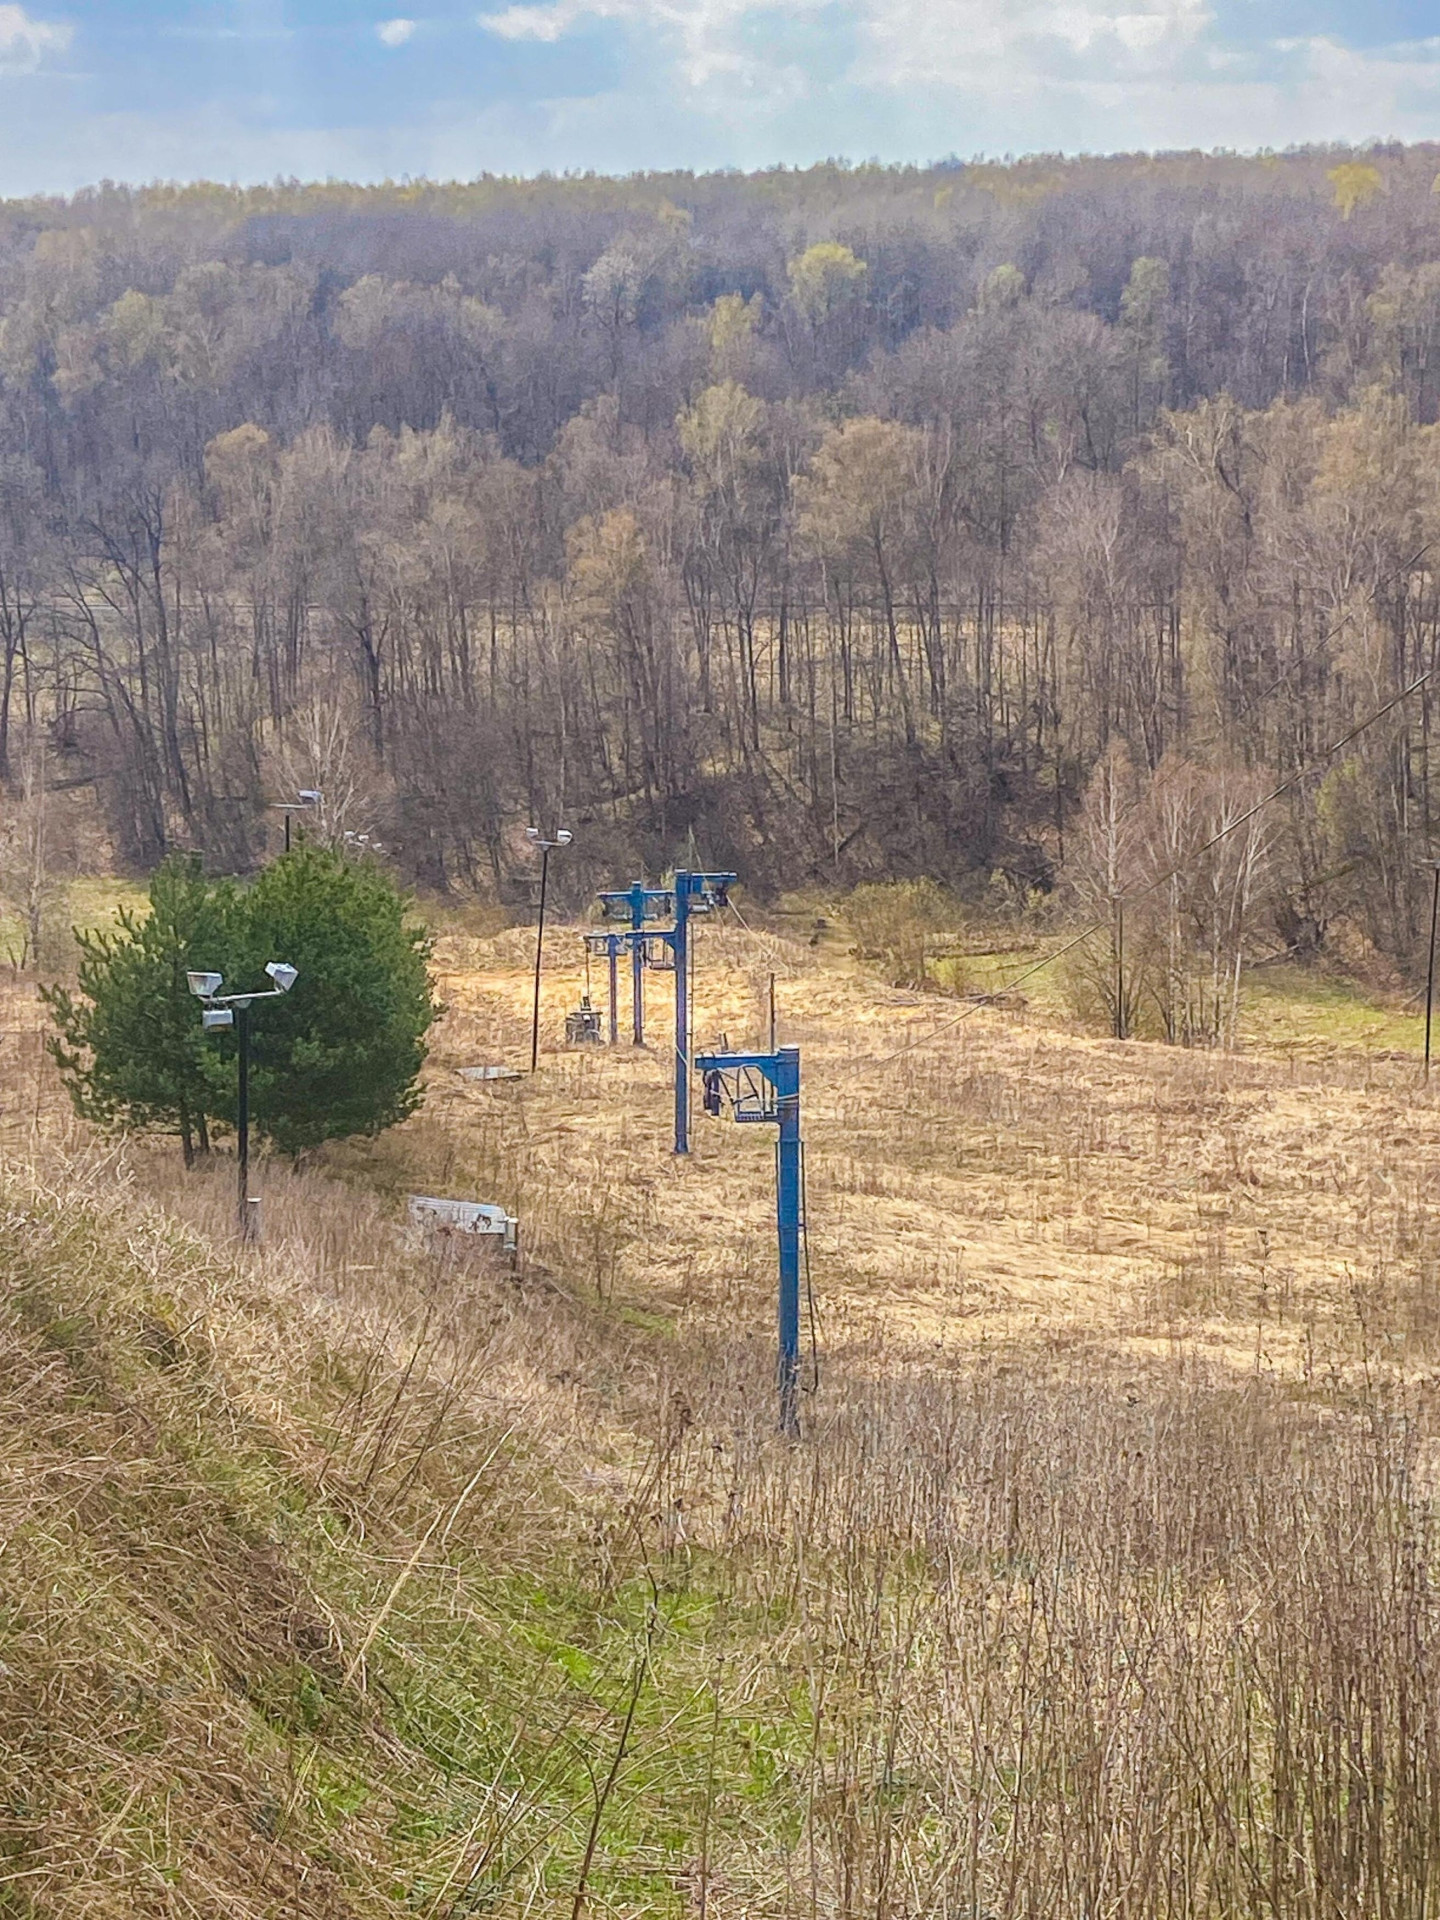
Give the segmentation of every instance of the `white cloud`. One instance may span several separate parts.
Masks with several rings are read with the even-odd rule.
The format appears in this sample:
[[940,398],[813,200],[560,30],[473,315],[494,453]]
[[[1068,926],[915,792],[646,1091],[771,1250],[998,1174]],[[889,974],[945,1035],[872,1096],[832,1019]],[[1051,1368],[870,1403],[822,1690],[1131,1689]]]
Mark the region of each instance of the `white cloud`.
[[988,84],[1004,87],[1090,78],[1120,85],[1166,74],[1179,81],[1211,25],[1211,15],[1203,0],[1095,0],[913,0],[865,0],[861,10],[862,66],[872,83],[902,90],[917,86],[968,93]]
[[512,5],[499,13],[478,15],[477,21],[483,28],[501,38],[514,41],[527,40],[549,43],[557,42],[575,23],[581,10],[577,5]]
[[[478,15],[478,25],[501,38],[554,43],[586,20],[605,20],[638,26],[662,56],[668,51],[677,61],[681,81],[693,90],[717,83],[728,91],[738,84],[772,95],[778,88],[792,95],[796,76],[764,43],[777,15],[775,0],[550,0],[549,4],[513,4],[498,12]],[[830,0],[788,0],[779,11],[792,26],[836,12]],[[858,0],[859,11],[886,5],[888,0]]]
[[73,31],[69,24],[34,20],[20,5],[0,4],[0,74],[33,72],[47,55],[63,53],[71,43]]
[[[667,117],[676,164],[696,164],[720,144],[732,165],[840,151],[918,160],[948,151],[1092,150],[1193,145],[1250,147],[1392,135],[1411,139],[1440,137],[1440,39],[1355,50],[1330,37],[1231,45],[1207,0],[772,0],[518,0],[479,17],[479,25],[503,39],[553,43],[587,22],[607,21],[631,28],[634,79],[592,101],[591,126],[607,121],[614,152],[557,152],[557,165],[644,165]],[[552,133],[576,135],[576,109],[553,104]]]
[[826,0],[791,0],[781,9],[771,0],[549,0],[548,4],[516,4],[477,17],[482,28],[505,39],[554,43],[588,18],[628,22],[677,59],[682,80],[691,87],[742,83],[768,94],[783,80],[787,95],[793,92],[795,72],[768,47],[779,14],[788,28],[810,26],[836,38],[849,36],[855,55],[845,82],[854,87],[904,90],[917,85],[962,97],[996,82],[1008,90],[1060,67],[1089,63],[1118,79],[1172,68],[1202,39],[1212,20],[1206,0],[849,0],[839,10]]
[[[626,38],[619,60],[606,59],[586,87],[587,55],[564,63],[563,87],[470,104],[459,85],[423,103],[382,102],[376,120],[326,124],[318,107],[295,124],[276,124],[242,102],[192,102],[170,113],[71,111],[46,88],[5,85],[5,75],[50,62],[70,44],[70,30],[0,1],[0,193],[71,189],[104,176],[265,180],[280,174],[314,178],[468,177],[482,171],[803,165],[826,153],[919,162],[949,153],[1284,146],[1294,143],[1440,136],[1440,38],[1359,49],[1319,33],[1268,41],[1226,35],[1221,0],[468,0],[486,30],[504,40],[552,44],[600,23]],[[425,21],[365,19],[382,45],[399,47],[432,31]],[[31,7],[65,6],[67,0],[28,0]]]

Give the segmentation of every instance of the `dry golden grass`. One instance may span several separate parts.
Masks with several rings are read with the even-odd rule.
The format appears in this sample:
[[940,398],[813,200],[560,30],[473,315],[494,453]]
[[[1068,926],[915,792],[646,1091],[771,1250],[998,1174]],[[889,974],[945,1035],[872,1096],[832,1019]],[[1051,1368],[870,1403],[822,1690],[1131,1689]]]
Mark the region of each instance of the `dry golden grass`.
[[[776,973],[781,1038],[802,1046],[812,1265],[831,1351],[876,1344],[914,1356],[1018,1340],[1081,1342],[1123,1357],[1169,1351],[1177,1338],[1233,1366],[1297,1373],[1352,1362],[1360,1321],[1399,1314],[1410,1342],[1429,1340],[1427,1296],[1437,1249],[1427,1196],[1440,1138],[1440,1110],[1409,1058],[1336,1050],[1307,1058],[1222,1055],[1088,1039],[1013,1011],[975,1008],[887,989],[833,953],[728,925],[703,930],[695,1041],[757,1042],[764,1030],[769,972]],[[389,1177],[428,1170],[454,1188],[504,1200],[524,1217],[531,1246],[619,1302],[683,1330],[768,1326],[774,1287],[770,1134],[695,1117],[689,1162],[670,1154],[671,982],[652,979],[648,1050],[606,1049],[561,1049],[560,1018],[582,988],[574,933],[557,932],[546,977],[544,1070],[535,1080],[478,1088],[453,1074],[459,1064],[527,1058],[530,939],[518,930],[491,942],[444,936],[438,954],[446,1011],[424,1117],[356,1159]]]
[[[1426,1183],[1440,1117],[1405,1060],[1218,1058],[1091,1041],[987,1008],[942,1031],[955,1003],[882,989],[833,951],[721,925],[703,930],[696,1038],[757,1039],[774,970],[783,1038],[803,1045],[811,1227],[827,1364],[799,1446],[773,1433],[773,1180],[767,1132],[697,1118],[691,1162],[671,1157],[663,982],[652,1009],[653,1054],[554,1046],[579,970],[548,975],[545,1070],[533,1080],[477,1088],[455,1066],[527,1054],[529,939],[446,932],[439,950],[445,1014],[423,1114],[378,1142],[336,1148],[307,1170],[264,1167],[265,1245],[233,1248],[231,1162],[186,1177],[172,1145],[85,1141],[42,1073],[6,1113],[0,1271],[0,1911],[44,1918],[689,1915],[715,1920],[1233,1920],[1409,1920],[1440,1899],[1440,1565],[1434,1557],[1436,1220]],[[523,1218],[521,1268],[405,1241],[400,1197],[413,1186],[504,1201]],[[34,1055],[35,1014],[18,985],[4,1004],[20,1066]]]

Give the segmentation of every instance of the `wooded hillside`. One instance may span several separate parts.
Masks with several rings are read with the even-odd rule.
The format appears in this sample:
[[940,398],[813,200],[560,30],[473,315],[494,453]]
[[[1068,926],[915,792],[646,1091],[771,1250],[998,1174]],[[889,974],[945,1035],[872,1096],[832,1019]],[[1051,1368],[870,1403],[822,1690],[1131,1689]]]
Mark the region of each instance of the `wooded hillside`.
[[[328,831],[372,831],[424,885],[512,884],[527,819],[583,826],[561,882],[579,890],[640,861],[656,870],[692,847],[761,887],[920,874],[1018,899],[1061,882],[1096,900],[1184,865],[1197,894],[1164,896],[1217,950],[1260,909],[1270,945],[1314,951],[1342,921],[1404,966],[1426,932],[1434,687],[1426,681],[1336,754],[1324,750],[1436,665],[1440,523],[1440,146],[1157,158],[414,186],[122,189],[0,207],[0,767],[13,786],[22,865],[42,789],[93,782],[116,861],[143,868],[177,844],[243,870],[275,827],[264,803],[310,783],[326,789]],[[1313,767],[1250,834],[1196,850],[1273,784]]]

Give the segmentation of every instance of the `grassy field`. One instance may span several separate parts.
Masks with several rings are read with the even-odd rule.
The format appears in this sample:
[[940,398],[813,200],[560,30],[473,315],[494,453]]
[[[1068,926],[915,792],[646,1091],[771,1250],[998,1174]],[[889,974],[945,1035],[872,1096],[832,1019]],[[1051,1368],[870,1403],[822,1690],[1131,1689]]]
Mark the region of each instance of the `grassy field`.
[[[172,1145],[92,1141],[67,1116],[40,1055],[32,990],[8,985],[0,1386],[0,1910],[28,1916],[528,1915],[899,1916],[1420,1916],[1440,1897],[1440,1589],[1433,1557],[1440,1224],[1432,1197],[1440,1105],[1418,1082],[1413,1019],[1306,980],[1262,973],[1247,998],[1248,1052],[1223,1057],[1076,1035],[1038,1000],[1003,1010],[880,986],[836,936],[703,929],[695,1039],[759,1037],[774,973],[781,1039],[802,1045],[811,1261],[822,1355],[798,1444],[774,1434],[771,1136],[697,1115],[690,1159],[669,1153],[667,983],[654,981],[649,1048],[563,1050],[560,1023],[582,987],[575,929],[553,935],[540,1075],[482,1086],[456,1068],[527,1059],[531,934],[442,925],[436,953],[445,1008],[422,1114],[379,1141],[334,1148],[308,1169],[262,1168],[267,1242],[243,1257],[229,1243],[230,1163],[186,1177]],[[503,1200],[523,1221],[519,1268],[408,1243],[399,1224],[406,1190]]]
[[[64,970],[71,964],[73,953],[72,927],[90,930],[110,928],[121,909],[143,910],[146,902],[146,890],[138,884],[107,877],[83,875],[56,885],[44,908],[43,924],[47,963],[52,970]],[[0,901],[0,963],[14,971],[24,954],[25,936],[22,920],[11,905]]]
[[[1241,992],[1240,1050],[1285,1058],[1297,1054],[1323,1060],[1341,1053],[1423,1055],[1423,997],[1376,996],[1340,973],[1291,964],[1271,965],[1247,972]],[[1063,943],[1054,938],[1013,945],[978,943],[958,957],[941,956],[931,963],[931,971],[942,990],[978,994],[1003,994],[1012,982],[1025,976],[1019,989],[1033,1018],[1060,1027],[1074,1024],[1060,971],[1050,966],[1031,972]]]

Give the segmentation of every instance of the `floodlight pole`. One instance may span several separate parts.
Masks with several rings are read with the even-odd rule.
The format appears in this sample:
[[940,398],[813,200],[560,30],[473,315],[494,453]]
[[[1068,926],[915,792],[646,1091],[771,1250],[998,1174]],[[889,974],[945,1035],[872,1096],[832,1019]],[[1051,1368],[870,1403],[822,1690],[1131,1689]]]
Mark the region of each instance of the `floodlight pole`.
[[1433,861],[1431,865],[1433,880],[1428,949],[1424,1049],[1424,1080],[1428,1083],[1431,1067],[1432,1045],[1432,1027],[1437,939],[1437,922],[1440,918],[1440,861]]
[[238,1174],[238,1226],[241,1239],[247,1241],[254,1237],[249,1207],[249,1119],[250,1115],[249,1082],[250,1057],[249,1048],[249,1003],[243,1001],[235,1007],[235,1023],[238,1051],[237,1142]]
[[312,810],[320,804],[323,796],[319,789],[301,789],[293,801],[275,803],[282,812],[284,821],[284,853],[289,855],[292,844],[292,814],[298,811],[303,812]]
[[618,943],[614,935],[607,937],[608,979],[608,1013],[609,1043],[613,1048],[617,1043],[618,1035],[617,980],[617,965]]
[[255,1239],[255,1224],[251,1217],[249,1194],[250,1045],[249,1010],[253,1001],[284,997],[292,989],[298,972],[287,963],[269,962],[265,970],[274,984],[269,990],[227,995],[217,992],[223,981],[222,974],[192,971],[187,974],[189,987],[205,1009],[201,1020],[205,1029],[229,1026],[235,1031],[237,1040],[237,1205],[239,1235],[243,1242]]
[[543,942],[548,882],[548,861],[551,847],[548,842],[542,845],[542,866],[535,960],[532,1017],[532,1039],[530,1069],[532,1075],[538,1070],[538,1037],[540,1006]]
[[532,1038],[530,1070],[532,1075],[538,1070],[538,1042],[543,944],[548,883],[548,862],[551,851],[569,844],[573,836],[567,829],[559,828],[552,840],[542,837],[538,829],[532,827],[526,830],[530,840],[540,848],[542,855],[541,881],[534,972],[534,984],[532,1018]]
[[[798,1432],[801,1243],[803,1196],[800,1096],[800,1049],[788,1045],[765,1053],[716,1053],[699,1055],[693,1065],[704,1081],[706,1111],[718,1114],[723,1099],[728,1096],[738,1121],[771,1122],[778,1126],[776,1208],[778,1257],[777,1332],[777,1381],[780,1431],[793,1435]],[[754,1090],[757,1078],[767,1084],[774,1098],[767,1103],[756,1103]]]

